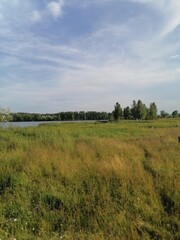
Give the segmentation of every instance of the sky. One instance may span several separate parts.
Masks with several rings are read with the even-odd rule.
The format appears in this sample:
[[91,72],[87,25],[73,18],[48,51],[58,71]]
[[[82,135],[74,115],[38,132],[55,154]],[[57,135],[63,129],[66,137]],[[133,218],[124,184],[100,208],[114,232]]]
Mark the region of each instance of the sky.
[[52,113],[64,111],[112,111],[116,102],[120,103],[122,107],[131,106],[133,100],[141,99],[148,107],[151,102],[156,102],[159,111],[164,110],[170,113],[175,110],[180,111],[180,0],[174,0],[44,0],[0,0],[0,106],[10,108],[12,112],[27,112]]

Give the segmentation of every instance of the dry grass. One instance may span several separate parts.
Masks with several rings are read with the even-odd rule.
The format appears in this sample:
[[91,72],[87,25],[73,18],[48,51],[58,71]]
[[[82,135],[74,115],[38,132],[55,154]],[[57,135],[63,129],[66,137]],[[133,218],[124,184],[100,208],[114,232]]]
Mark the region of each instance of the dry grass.
[[104,239],[132,240],[147,239],[169,240],[179,239],[180,226],[179,222],[180,218],[180,145],[176,139],[180,133],[180,124],[179,120],[160,121],[136,122],[122,122],[118,124],[59,124],[43,126],[32,128],[20,128],[0,129],[0,148],[1,152],[0,159],[0,239],[9,239],[13,237],[20,240],[31,239],[95,239],[99,240]]

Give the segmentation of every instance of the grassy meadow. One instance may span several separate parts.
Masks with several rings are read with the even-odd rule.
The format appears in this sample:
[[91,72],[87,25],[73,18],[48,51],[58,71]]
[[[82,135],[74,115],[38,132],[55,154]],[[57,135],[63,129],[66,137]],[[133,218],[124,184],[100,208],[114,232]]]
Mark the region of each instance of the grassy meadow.
[[180,144],[177,139],[180,134],[180,119],[165,119],[154,121],[122,121],[118,123],[66,123],[43,125],[37,127],[0,129],[0,240],[7,240],[41,240],[71,239],[90,240],[148,240],[152,239],[159,240],[180,240]]

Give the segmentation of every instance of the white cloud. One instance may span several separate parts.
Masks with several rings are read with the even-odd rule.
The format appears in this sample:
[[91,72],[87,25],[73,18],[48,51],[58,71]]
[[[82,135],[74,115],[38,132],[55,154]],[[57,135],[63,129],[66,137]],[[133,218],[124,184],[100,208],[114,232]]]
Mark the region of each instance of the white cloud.
[[170,59],[176,59],[180,58],[180,55],[177,54],[175,55],[170,56]]
[[[157,18],[160,23],[155,31],[153,27],[157,23],[144,15],[145,22],[139,13],[131,20],[128,15],[125,22],[114,22],[104,17],[101,23],[97,18],[96,26],[86,35],[75,35],[70,43],[51,42],[51,39],[44,38],[40,35],[35,35],[29,31],[28,25],[30,20],[35,23],[47,18],[54,18],[55,20],[63,14],[62,9],[65,3],[70,5],[72,1],[66,2],[55,0],[46,5],[37,5],[19,6],[18,11],[7,10],[10,12],[2,12],[4,17],[3,22],[11,13],[18,12],[12,19],[12,23],[0,29],[0,34],[6,37],[8,41],[2,40],[0,48],[2,53],[1,62],[2,67],[7,71],[5,77],[1,76],[0,86],[4,85],[7,89],[3,89],[0,95],[8,96],[11,95],[12,99],[10,105],[16,101],[16,104],[29,104],[28,107],[33,106],[32,110],[36,107],[38,111],[46,111],[47,105],[51,111],[57,111],[61,107],[65,110],[74,105],[74,110],[85,109],[92,109],[104,102],[111,107],[116,99],[127,99],[131,100],[136,98],[141,90],[139,89],[147,89],[151,86],[162,85],[173,80],[178,82],[180,70],[179,65],[173,65],[180,56],[179,54],[180,43],[175,40],[172,42],[166,39],[156,37],[164,31],[166,36],[172,30],[177,23],[169,28],[172,19],[176,19],[177,14],[175,7],[177,1],[167,2],[167,7],[162,0],[151,0],[147,1],[137,0],[136,1],[150,5],[150,10],[154,10],[159,14]],[[81,0],[73,0],[80,5],[86,1],[88,4],[120,1],[121,0]],[[141,31],[142,24],[150,30],[149,39],[144,31]],[[13,24],[17,22],[16,26],[22,26],[20,34]],[[24,98],[29,91],[29,100],[24,103]],[[42,108],[38,107],[39,102],[42,102]],[[12,91],[7,95],[8,89]],[[13,85],[13,90],[8,87]],[[23,0],[22,2],[26,1],[32,3],[31,1]],[[152,14],[149,10],[147,14]],[[171,4],[172,8],[168,8]],[[47,100],[47,104],[43,103]],[[23,109],[27,109],[26,105]]]
[[0,12],[0,22],[3,18],[3,16]]
[[39,22],[40,21],[42,17],[39,11],[35,10],[32,12],[31,19],[31,21],[34,22]]
[[53,1],[49,3],[48,2],[47,8],[49,12],[55,19],[61,16],[62,16],[63,13],[62,8],[64,4],[63,0],[58,0],[60,1]]
[[3,19],[4,21],[3,8],[2,3],[0,3],[0,23]]

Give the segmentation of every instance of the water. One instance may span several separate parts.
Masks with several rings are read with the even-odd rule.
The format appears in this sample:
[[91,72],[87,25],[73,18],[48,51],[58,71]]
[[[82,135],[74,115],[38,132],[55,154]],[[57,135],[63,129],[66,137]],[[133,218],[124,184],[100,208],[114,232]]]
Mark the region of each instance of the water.
[[87,122],[85,123],[89,122],[92,123],[90,122],[95,122],[95,120],[90,121],[92,120],[87,121],[89,120],[84,120],[82,121],[42,121],[34,122],[36,121],[26,122],[6,122],[0,123],[0,126],[4,127],[2,128],[15,127],[33,127],[37,126],[41,124],[46,124],[61,123],[67,123],[69,122],[74,123]]
[[50,122],[46,122],[42,121],[44,122],[5,122],[1,123],[1,125],[3,128],[14,127],[27,127],[38,126],[40,124],[44,123],[48,123]]

